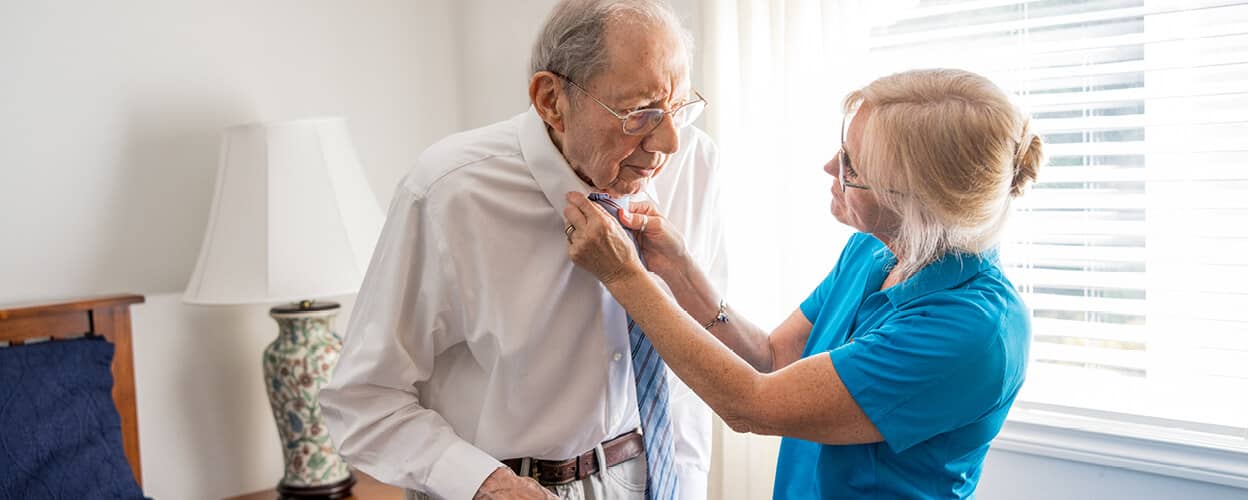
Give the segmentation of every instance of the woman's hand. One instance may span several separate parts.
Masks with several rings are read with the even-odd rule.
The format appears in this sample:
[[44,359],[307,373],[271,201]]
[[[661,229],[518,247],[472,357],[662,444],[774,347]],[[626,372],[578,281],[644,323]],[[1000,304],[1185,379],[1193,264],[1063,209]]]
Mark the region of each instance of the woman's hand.
[[682,236],[670,222],[658,210],[651,202],[633,202],[620,218],[624,226],[637,232],[645,264],[649,269],[665,279],[673,273],[679,273],[687,263],[687,250]]
[[610,214],[580,192],[571,192],[567,194],[568,205],[563,212],[568,225],[565,229],[569,242],[569,254],[574,263],[590,272],[606,285],[635,274],[644,275],[646,272],[637,255],[633,241],[621,226],[613,219],[620,214]]

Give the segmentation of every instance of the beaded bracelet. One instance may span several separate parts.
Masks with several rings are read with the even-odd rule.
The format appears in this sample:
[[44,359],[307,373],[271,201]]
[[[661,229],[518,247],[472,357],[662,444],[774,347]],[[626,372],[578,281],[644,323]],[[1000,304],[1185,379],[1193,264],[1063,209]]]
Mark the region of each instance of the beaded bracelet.
[[728,317],[726,313],[726,305],[725,301],[721,299],[719,303],[718,311],[715,317],[703,326],[708,330],[716,324],[721,322],[726,323],[728,322]]

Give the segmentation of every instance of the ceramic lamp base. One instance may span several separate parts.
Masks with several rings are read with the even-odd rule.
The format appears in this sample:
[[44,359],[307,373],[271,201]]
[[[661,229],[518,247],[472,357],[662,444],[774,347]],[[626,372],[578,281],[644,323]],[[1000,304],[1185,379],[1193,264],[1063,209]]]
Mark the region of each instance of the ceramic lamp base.
[[283,499],[337,499],[349,497],[355,480],[346,464],[334,448],[322,419],[317,393],[326,384],[341,351],[341,339],[330,330],[340,305],[330,302],[306,302],[271,308],[270,315],[277,321],[280,330],[277,339],[267,347],[264,353],[264,372],[269,399],[282,443],[286,471],[277,489]]

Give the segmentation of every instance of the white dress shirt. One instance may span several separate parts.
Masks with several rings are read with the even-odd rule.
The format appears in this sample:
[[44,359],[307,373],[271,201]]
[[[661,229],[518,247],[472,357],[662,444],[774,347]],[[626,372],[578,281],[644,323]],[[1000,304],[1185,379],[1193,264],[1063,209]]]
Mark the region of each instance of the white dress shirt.
[[[397,190],[346,331],[342,353],[331,380],[319,393],[325,419],[337,448],[350,464],[381,481],[426,493],[436,499],[469,499],[502,459],[522,457],[562,460],[592,450],[596,444],[639,427],[625,312],[590,273],[575,266],[568,257],[562,212],[568,191],[590,192],[553,144],[540,118],[532,108],[510,120],[448,137],[426,150]],[[681,146],[647,191],[686,236],[691,252],[722,286],[724,238],[717,213],[716,151],[706,135],[690,126],[681,132]],[[671,400],[682,500],[705,499],[710,452],[710,411],[682,384],[673,379]]]

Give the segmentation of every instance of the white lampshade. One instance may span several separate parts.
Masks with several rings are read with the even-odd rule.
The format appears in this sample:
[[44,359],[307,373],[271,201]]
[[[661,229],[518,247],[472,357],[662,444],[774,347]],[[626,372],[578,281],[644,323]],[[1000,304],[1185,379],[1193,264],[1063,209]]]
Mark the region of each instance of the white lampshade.
[[342,118],[329,118],[234,126],[224,130],[214,199],[199,258],[182,300],[196,304],[234,304],[287,302],[349,294],[358,290],[383,223],[381,208],[366,181]]

